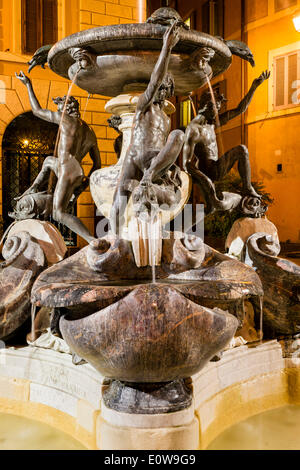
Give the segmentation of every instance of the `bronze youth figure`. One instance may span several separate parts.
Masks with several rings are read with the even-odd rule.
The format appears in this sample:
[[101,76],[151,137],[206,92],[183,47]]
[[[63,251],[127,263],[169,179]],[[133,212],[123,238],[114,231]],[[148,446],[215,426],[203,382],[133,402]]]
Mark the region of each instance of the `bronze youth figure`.
[[251,88],[240,103],[236,108],[220,114],[219,119],[219,124],[217,121],[218,113],[225,98],[223,95],[215,94],[215,101],[208,90],[201,96],[198,115],[190,122],[186,129],[185,138],[185,142],[183,148],[183,161],[184,169],[189,171],[195,179],[199,181],[209,208],[208,212],[214,209],[222,209],[222,202],[218,199],[213,182],[222,179],[231,169],[236,162],[238,163],[238,170],[242,180],[244,196],[260,197],[255,191],[251,183],[251,170],[247,146],[240,145],[230,150],[219,158],[217,140],[215,131],[216,127],[225,125],[229,120],[233,119],[246,111],[253,97],[255,91],[263,82],[269,78],[270,72],[266,71],[253,81]]
[[135,114],[131,136],[131,141],[121,173],[120,179],[114,197],[110,220],[112,230],[115,234],[119,234],[124,220],[124,214],[128,200],[133,190],[131,182],[134,180],[140,182],[138,190],[138,197],[142,199],[148,193],[150,198],[154,197],[153,183],[166,174],[174,164],[182,148],[184,140],[184,133],[179,130],[175,130],[170,133],[170,120],[163,110],[165,100],[174,94],[174,82],[172,76],[167,72],[172,49],[179,40],[179,28],[176,21],[166,31],[163,38],[163,46],[146,90],[139,98]]
[[57,180],[53,197],[53,210],[52,215],[55,220],[65,225],[73,231],[89,242],[94,239],[84,224],[75,216],[68,213],[67,209],[72,196],[76,197],[89,185],[89,179],[85,178],[81,163],[86,154],[89,153],[93,162],[93,166],[88,176],[95,170],[101,168],[101,161],[95,133],[80,117],[79,106],[78,102],[74,97],[70,96],[66,105],[65,113],[63,114],[64,107],[67,97],[52,99],[58,108],[56,112],[46,109],[42,109],[33,90],[30,79],[22,72],[15,75],[27,88],[33,114],[38,117],[46,121],[60,125],[60,132],[57,150],[57,154],[58,158],[49,156],[45,160],[41,171],[32,185],[23,195],[39,192],[41,186],[45,184],[48,180],[51,170],[55,173]]

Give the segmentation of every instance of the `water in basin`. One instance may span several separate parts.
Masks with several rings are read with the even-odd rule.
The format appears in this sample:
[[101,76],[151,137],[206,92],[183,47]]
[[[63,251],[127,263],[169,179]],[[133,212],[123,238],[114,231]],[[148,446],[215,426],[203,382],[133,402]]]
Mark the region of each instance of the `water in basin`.
[[210,444],[207,450],[300,450],[300,406],[292,405],[282,407],[261,413],[235,425],[225,431]]
[[50,426],[43,423],[22,417],[3,413],[0,413],[0,450],[86,450],[86,448],[79,442],[68,435]]

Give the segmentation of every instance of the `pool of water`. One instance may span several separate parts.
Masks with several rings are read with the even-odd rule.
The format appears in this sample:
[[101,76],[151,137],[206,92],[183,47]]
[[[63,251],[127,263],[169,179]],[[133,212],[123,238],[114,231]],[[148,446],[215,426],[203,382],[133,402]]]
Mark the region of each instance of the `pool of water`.
[[0,413],[0,450],[87,450],[84,446],[70,436],[48,425],[32,420],[18,416]]
[[225,431],[210,444],[207,450],[300,450],[300,406],[290,405],[262,413],[237,424]]

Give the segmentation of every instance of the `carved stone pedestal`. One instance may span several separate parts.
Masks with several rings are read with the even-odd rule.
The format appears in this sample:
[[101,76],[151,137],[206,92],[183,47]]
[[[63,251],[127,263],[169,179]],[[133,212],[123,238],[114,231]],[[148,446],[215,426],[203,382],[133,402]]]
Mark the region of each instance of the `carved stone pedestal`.
[[160,414],[180,411],[190,407],[192,403],[192,388],[187,386],[184,380],[178,380],[162,383],[144,383],[122,382],[118,380],[113,380],[107,389],[103,394],[103,400],[106,407],[119,412],[137,414]]

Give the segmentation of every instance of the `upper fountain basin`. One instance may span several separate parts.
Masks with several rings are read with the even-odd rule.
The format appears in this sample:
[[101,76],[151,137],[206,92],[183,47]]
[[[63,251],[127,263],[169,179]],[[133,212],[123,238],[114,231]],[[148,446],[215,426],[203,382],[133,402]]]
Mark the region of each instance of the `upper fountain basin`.
[[[76,85],[90,93],[108,96],[116,96],[124,92],[143,91],[146,87],[162,47],[162,38],[168,26],[158,24],[138,23],[136,24],[124,24],[99,27],[79,32],[67,37],[56,43],[50,51],[48,57],[48,63],[51,70],[63,77],[75,80]],[[207,77],[212,78],[224,72],[230,66],[232,56],[228,47],[223,41],[207,34],[193,30],[187,30],[182,28],[179,33],[180,39],[172,52],[169,65],[169,71],[173,74],[175,81],[175,94],[184,95],[206,83]],[[207,57],[207,50],[215,53]]]

